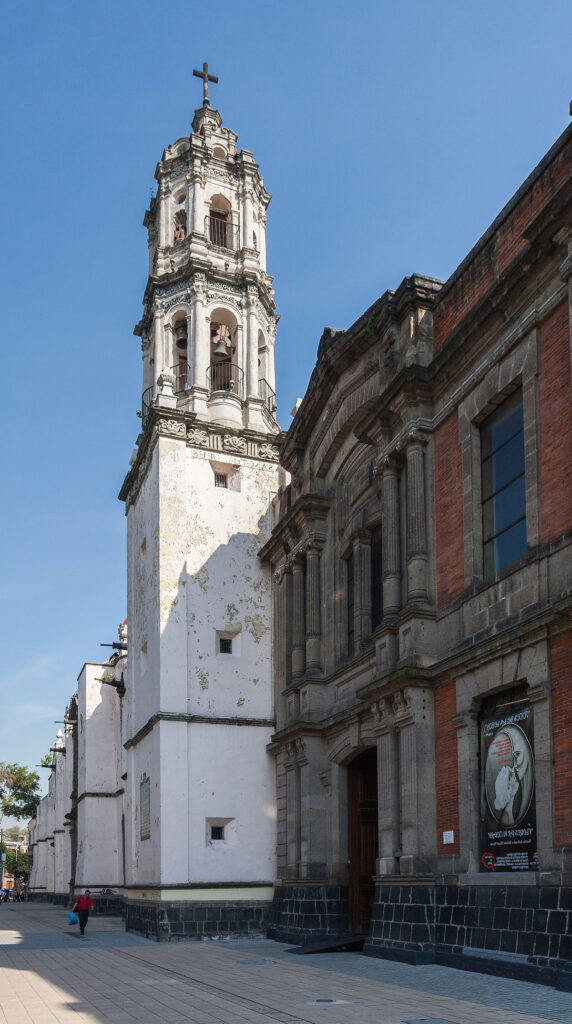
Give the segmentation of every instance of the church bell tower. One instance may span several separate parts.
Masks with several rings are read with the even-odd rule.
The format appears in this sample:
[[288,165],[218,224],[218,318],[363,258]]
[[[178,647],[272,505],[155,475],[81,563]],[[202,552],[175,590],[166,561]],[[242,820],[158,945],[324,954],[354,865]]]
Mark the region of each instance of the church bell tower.
[[272,760],[267,751],[274,723],[271,669],[270,577],[257,555],[272,530],[270,502],[279,485],[274,373],[275,309],[271,278],[266,274],[265,217],[270,199],[250,150],[237,151],[237,136],[209,104],[208,83],[217,81],[205,65],[196,75],[203,80],[203,104],[194,114],[191,133],[167,147],[155,170],[158,188],[143,221],[148,231],[149,273],[137,335],[141,338],[143,365],[142,428],[121,493],[127,514],[129,649],[123,703],[123,745],[126,751],[125,800],[127,927],[160,938],[240,933],[262,927],[272,894],[275,842],[275,786]]
[[250,150],[236,150],[237,134],[222,125],[220,113],[210,107],[208,96],[208,67],[198,74],[204,78],[204,105],[195,112],[191,134],[168,146],[155,170],[159,188],[144,219],[149,241],[149,284],[145,295],[143,319],[136,329],[142,339],[144,366],[143,416],[161,391],[175,397],[177,407],[195,414],[200,420],[275,434],[274,345],[277,319],[271,278],[266,274],[266,212],[270,199]]

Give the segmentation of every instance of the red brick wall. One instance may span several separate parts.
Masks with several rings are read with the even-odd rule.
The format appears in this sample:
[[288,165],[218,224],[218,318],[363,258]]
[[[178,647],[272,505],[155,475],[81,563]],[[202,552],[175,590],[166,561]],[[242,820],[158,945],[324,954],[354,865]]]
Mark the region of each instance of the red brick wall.
[[455,411],[437,430],[434,436],[435,466],[436,569],[437,583],[437,603],[439,608],[444,607],[461,594],[464,588],[464,564],[461,451],[458,427],[458,415]]
[[[436,766],[437,820],[437,850],[439,854],[459,853],[458,759],[457,754],[457,731],[451,720],[456,711],[456,686],[453,680],[435,689]],[[454,829],[455,839],[454,844],[443,845],[443,831]]]
[[541,517],[542,539],[545,543],[561,536],[572,529],[572,437],[569,316],[568,301],[564,301],[544,322],[540,329],[540,377],[539,386]]
[[550,639],[550,662],[552,682],[552,721],[553,730],[555,846],[572,846],[572,631]]
[[522,234],[562,186],[572,171],[572,145],[570,141],[560,152],[537,179],[483,247],[476,253],[474,258],[451,288],[441,299],[437,298],[434,313],[434,350],[441,346],[451,332],[473,308],[511,263],[529,244]]

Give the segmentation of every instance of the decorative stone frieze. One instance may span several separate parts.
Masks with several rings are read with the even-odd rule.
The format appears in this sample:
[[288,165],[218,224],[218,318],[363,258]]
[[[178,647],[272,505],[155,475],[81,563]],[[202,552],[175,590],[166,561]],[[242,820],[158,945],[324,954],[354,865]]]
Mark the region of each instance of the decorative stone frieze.
[[157,422],[156,428],[158,433],[180,438],[185,438],[186,434],[186,427],[184,421],[164,418],[160,418]]
[[246,452],[247,444],[244,438],[233,435],[225,435],[223,439],[223,447],[226,451],[239,453],[242,454]]
[[209,436],[206,430],[198,428],[190,428],[187,433],[187,440],[190,444],[208,448],[209,442]]

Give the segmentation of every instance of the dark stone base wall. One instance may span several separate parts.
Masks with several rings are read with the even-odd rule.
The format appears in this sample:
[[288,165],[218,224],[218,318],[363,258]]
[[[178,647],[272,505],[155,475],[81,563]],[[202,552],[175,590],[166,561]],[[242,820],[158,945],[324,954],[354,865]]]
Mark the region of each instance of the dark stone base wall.
[[[125,901],[122,895],[115,895],[100,897],[96,895],[93,896],[94,906],[92,913],[96,915],[104,915],[125,917]],[[27,894],[27,902],[30,902],[72,907],[73,903],[69,896],[69,893],[50,893],[32,892]]]
[[269,901],[221,903],[211,903],[131,901],[127,900],[125,904],[126,929],[157,941],[190,941],[218,937],[233,937],[265,934],[268,923],[271,905]]
[[566,988],[572,983],[572,889],[568,887],[424,885],[379,885],[376,890],[369,938],[364,948],[365,954],[415,963],[432,962],[507,976],[525,978]]
[[26,898],[26,902],[43,903],[65,906],[67,904],[69,897],[69,893],[37,892],[28,892]]
[[267,933],[269,938],[284,942],[301,944],[314,938],[347,932],[348,926],[348,891],[346,886],[305,885],[283,885],[276,887]]

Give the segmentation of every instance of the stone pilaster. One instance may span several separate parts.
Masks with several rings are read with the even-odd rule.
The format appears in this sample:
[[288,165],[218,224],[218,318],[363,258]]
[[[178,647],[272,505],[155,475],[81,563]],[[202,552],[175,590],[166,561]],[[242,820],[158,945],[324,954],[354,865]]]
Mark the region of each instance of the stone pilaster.
[[394,856],[400,852],[401,832],[399,734],[396,729],[390,702],[386,699],[382,699],[373,704],[372,711],[376,722],[378,779],[378,815],[379,857],[377,865],[378,875],[393,875],[399,873],[399,857]]
[[400,529],[399,466],[395,459],[385,459],[382,468],[382,548],[383,570],[383,602],[384,618],[393,618],[401,609],[401,574]]
[[353,538],[354,572],[354,588],[355,638],[356,650],[363,650],[369,645],[371,634],[371,539],[369,534],[364,532],[357,535]]
[[479,834],[480,824],[479,759],[476,755],[480,745],[478,722],[478,707],[456,714],[453,719],[457,734],[459,805],[459,870],[473,873],[480,871],[480,838]]
[[425,439],[415,432],[409,436],[406,447],[407,485],[407,585],[408,600],[426,601],[428,596],[427,581],[428,566],[424,455]]
[[321,639],[322,635],[320,577],[321,561],[320,548],[311,542],[306,549],[306,670],[310,673],[320,673],[322,668]]
[[292,649],[292,676],[294,680],[301,678],[305,671],[305,562],[301,556],[295,556],[292,566],[293,582],[293,626]]
[[325,790],[320,779],[322,742],[320,737],[306,737],[296,740],[300,769],[300,822],[301,832],[299,877],[309,879],[322,879],[326,871],[326,848],[327,838],[325,824]]
[[[286,765],[286,814],[287,836],[287,875],[291,878],[298,878],[300,859],[300,766],[294,762]],[[287,744],[287,755],[291,754],[294,744]]]

